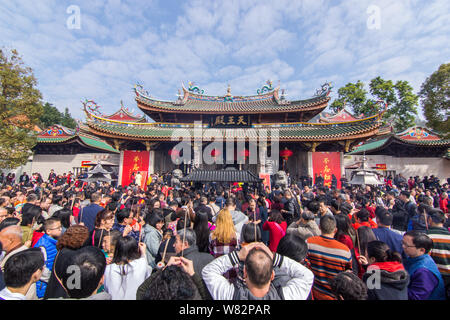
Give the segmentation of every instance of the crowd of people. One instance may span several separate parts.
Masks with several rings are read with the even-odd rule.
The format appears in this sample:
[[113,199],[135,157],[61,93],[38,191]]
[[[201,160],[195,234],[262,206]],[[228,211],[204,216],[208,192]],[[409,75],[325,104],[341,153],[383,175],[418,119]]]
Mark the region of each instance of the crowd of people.
[[144,191],[134,182],[128,186],[115,186],[105,182],[86,183],[71,174],[57,175],[53,170],[45,181],[37,172],[30,177],[25,173],[17,180],[0,175],[0,300],[73,299],[105,300],[444,300],[449,298],[450,276],[449,183],[442,184],[434,177],[388,178],[383,186],[352,186],[342,181],[342,188],[313,184],[312,179],[289,179],[289,186],[207,183],[171,185],[170,174],[154,175]]

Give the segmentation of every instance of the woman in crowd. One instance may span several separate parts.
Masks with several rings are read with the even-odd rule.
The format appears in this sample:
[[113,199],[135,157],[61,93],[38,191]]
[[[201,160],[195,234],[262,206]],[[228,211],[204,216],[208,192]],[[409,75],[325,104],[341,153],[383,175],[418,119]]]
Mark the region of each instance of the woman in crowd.
[[143,233],[142,237],[143,241],[146,245],[146,256],[148,265],[152,268],[156,268],[155,258],[158,254],[158,250],[162,241],[163,236],[164,218],[159,208],[157,211],[156,209],[151,213],[147,213],[144,218],[145,224],[143,229]]
[[146,260],[146,248],[145,243],[139,243],[139,246],[132,236],[120,237],[116,245],[113,258],[112,263],[106,266],[104,282],[105,291],[112,295],[112,300],[136,300],[136,295],[137,289],[151,274],[151,269]]
[[270,214],[269,219],[265,222],[263,226],[263,230],[269,230],[269,248],[272,252],[276,252],[280,239],[284,237],[286,233],[287,228],[287,224],[284,220],[282,214],[277,210],[272,210]]
[[111,231],[114,224],[114,214],[107,209],[105,209],[99,212],[98,212],[96,217],[95,224],[95,229],[91,232],[90,237],[90,245],[95,246],[101,248],[103,242],[103,238]]
[[210,224],[208,221],[208,214],[202,211],[200,211],[195,214],[195,217],[193,229],[195,232],[197,240],[196,243],[199,251],[202,252],[209,253],[209,238],[211,230],[210,228]]
[[389,247],[386,243],[379,241],[370,241],[367,246],[367,253],[368,259],[361,255],[361,264],[368,265],[367,272],[363,275],[362,279],[366,284],[368,288],[368,300],[408,300],[408,292],[409,276],[407,272],[403,267],[401,255],[400,253],[391,251]]

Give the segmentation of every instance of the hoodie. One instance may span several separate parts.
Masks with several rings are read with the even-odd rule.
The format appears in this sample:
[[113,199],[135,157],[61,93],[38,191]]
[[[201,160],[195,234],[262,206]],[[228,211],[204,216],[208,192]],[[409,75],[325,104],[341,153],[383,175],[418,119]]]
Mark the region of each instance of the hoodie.
[[369,266],[368,271],[364,274],[362,279],[366,284],[368,288],[368,300],[408,300],[408,293],[409,275],[400,262],[381,262],[379,263],[375,263]]

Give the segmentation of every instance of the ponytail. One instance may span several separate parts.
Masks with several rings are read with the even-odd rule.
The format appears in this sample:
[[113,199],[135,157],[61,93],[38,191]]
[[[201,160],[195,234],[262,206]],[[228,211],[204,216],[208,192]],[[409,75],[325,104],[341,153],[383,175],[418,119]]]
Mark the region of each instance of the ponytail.
[[385,243],[381,241],[372,241],[368,243],[367,248],[368,257],[370,258],[371,257],[375,258],[376,262],[397,262],[401,263],[402,262],[402,258],[400,254],[400,253],[390,250],[389,246]]

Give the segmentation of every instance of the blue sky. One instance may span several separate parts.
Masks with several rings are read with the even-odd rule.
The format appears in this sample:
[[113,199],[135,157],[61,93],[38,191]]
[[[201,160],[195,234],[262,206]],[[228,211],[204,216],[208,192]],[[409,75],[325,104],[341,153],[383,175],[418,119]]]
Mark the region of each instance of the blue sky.
[[[81,108],[81,100],[92,99],[102,106],[102,113],[110,114],[119,109],[121,99],[129,109],[140,113],[134,100],[133,86],[139,81],[154,98],[174,101],[182,83],[193,81],[211,95],[225,95],[228,83],[233,95],[252,95],[269,79],[287,90],[287,99],[302,99],[311,97],[325,81],[332,81],[334,88],[332,98],[336,97],[337,89],[349,82],[360,80],[366,83],[378,75],[385,79],[409,81],[417,93],[422,82],[443,63],[448,63],[450,55],[450,0],[389,1],[363,0],[333,1],[286,1],[237,0],[215,1],[206,0],[190,1],[74,0],[70,1],[52,0],[10,0],[0,2],[0,46],[7,49],[16,48],[27,65],[33,68],[43,99],[55,105],[61,110],[67,107],[75,118],[85,120]],[[66,11],[71,4],[80,8],[80,29],[71,29],[66,26],[71,14]],[[369,28],[368,24],[376,13],[368,10],[374,6],[379,12],[379,29]]]

